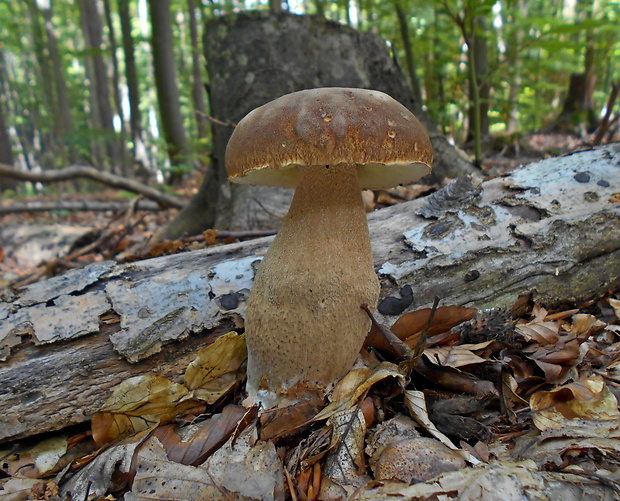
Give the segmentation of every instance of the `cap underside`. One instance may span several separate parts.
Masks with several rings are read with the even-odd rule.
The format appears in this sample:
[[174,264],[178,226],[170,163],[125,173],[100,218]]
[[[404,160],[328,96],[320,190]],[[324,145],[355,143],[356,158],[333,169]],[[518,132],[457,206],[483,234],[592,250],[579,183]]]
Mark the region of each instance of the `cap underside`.
[[[360,188],[374,190],[387,188],[399,185],[409,184],[430,173],[431,167],[421,162],[387,165],[376,163],[363,164],[358,166]],[[239,176],[230,177],[230,181],[240,184],[245,184],[292,188],[297,187],[298,169],[304,167],[295,164],[291,164],[275,169],[266,166],[248,171],[243,177]]]

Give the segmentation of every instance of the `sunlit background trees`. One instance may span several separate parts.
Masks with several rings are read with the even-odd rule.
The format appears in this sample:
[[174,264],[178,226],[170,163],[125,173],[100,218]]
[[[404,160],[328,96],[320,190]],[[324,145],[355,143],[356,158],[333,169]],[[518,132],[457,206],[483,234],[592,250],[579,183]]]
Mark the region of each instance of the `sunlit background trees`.
[[[136,0],[0,0],[0,162],[26,169],[49,169],[80,163],[129,176],[157,175],[161,179],[178,179],[188,170],[208,163],[210,120],[228,120],[208,114],[208,81],[200,43],[205,19],[252,9],[259,9],[317,15],[366,31],[372,31],[386,40],[409,82],[414,96],[421,101],[441,128],[457,145],[475,145],[473,139],[497,135],[520,134],[545,127],[581,132],[594,129],[604,110],[612,85],[620,80],[619,3],[611,0],[437,0],[425,1],[389,0],[290,0],[281,4],[276,1]],[[482,154],[471,146],[472,156]]]

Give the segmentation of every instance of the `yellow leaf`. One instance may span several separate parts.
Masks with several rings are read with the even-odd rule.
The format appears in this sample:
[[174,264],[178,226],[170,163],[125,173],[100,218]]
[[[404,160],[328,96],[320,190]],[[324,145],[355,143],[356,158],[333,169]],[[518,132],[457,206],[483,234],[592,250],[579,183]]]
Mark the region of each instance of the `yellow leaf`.
[[158,425],[165,422],[178,413],[193,405],[186,398],[189,392],[185,386],[174,383],[165,378],[152,375],[143,375],[130,378],[123,382],[115,388],[111,396],[103,406],[100,412],[93,417],[92,424],[93,438],[98,446]]
[[535,425],[540,431],[561,430],[566,436],[620,436],[620,412],[615,398],[601,377],[594,376],[548,391],[543,391],[535,393],[530,400]]
[[245,337],[234,332],[229,332],[219,338],[212,344],[199,352],[197,357],[188,367],[185,372],[184,381],[186,387],[193,392],[193,396],[210,404],[214,402],[229,390],[236,382],[244,377],[244,367],[247,356]]
[[355,406],[361,396],[375,384],[380,381],[389,377],[396,378],[403,386],[405,383],[405,378],[396,365],[388,362],[383,362],[373,370],[365,368],[353,369],[336,384],[331,397],[331,403],[324,408],[312,421],[317,421],[329,418],[339,411],[343,411]]

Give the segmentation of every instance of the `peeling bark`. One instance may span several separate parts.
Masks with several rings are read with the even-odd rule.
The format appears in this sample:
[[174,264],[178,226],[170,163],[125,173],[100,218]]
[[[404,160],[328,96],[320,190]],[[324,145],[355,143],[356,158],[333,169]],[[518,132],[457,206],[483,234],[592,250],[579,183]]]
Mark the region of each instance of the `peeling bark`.
[[[241,324],[255,268],[272,238],[266,238],[127,264],[99,263],[29,286],[14,295],[5,292],[0,312],[0,442],[87,421],[107,399],[114,385],[126,378],[151,371],[178,381],[193,355],[219,335]],[[442,212],[436,199],[430,212],[428,197],[377,211],[368,216],[375,264],[381,280],[380,321],[389,325],[402,313],[432,304],[435,295],[444,303],[487,308],[510,308],[521,295],[550,307],[578,303],[620,287],[620,145],[614,144],[529,165],[507,177],[482,182],[481,191]]]

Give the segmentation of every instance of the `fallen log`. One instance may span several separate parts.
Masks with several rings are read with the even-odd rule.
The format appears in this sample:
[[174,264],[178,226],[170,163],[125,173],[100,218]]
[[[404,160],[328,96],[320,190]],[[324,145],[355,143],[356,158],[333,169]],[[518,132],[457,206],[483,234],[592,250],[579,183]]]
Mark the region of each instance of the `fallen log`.
[[34,212],[67,211],[91,211],[102,212],[106,211],[119,212],[127,211],[131,209],[138,211],[158,211],[162,209],[162,206],[153,201],[140,199],[135,202],[87,200],[66,200],[40,201],[34,200],[22,202],[11,202],[10,204],[0,205],[0,214]]
[[[491,179],[481,184],[464,182],[439,195],[404,203],[370,214],[369,221],[376,268],[381,278],[382,288],[378,319],[391,325],[401,313],[430,305],[438,295],[443,303],[483,308],[511,308],[521,296],[549,307],[579,303],[620,287],[620,144],[614,144],[529,165],[504,178]],[[265,238],[122,265],[104,261],[27,287],[16,293],[4,292],[0,313],[0,442],[88,421],[120,380],[150,371],[180,382],[184,369],[195,352],[229,329],[240,328],[255,268],[271,239]]]
[[54,170],[35,172],[19,170],[5,164],[0,163],[0,177],[43,183],[66,181],[77,178],[83,178],[90,179],[115,188],[121,189],[140,194],[147,198],[152,199],[164,208],[170,207],[175,208],[181,208],[185,205],[184,201],[174,196],[168,195],[156,189],[134,180],[99,170],[93,167],[87,166],[76,165]]

